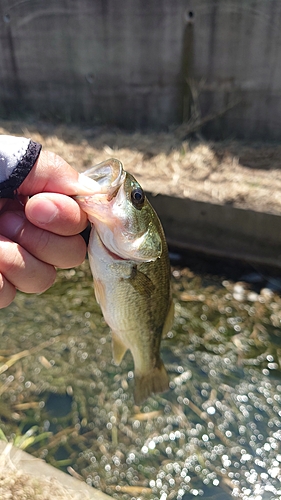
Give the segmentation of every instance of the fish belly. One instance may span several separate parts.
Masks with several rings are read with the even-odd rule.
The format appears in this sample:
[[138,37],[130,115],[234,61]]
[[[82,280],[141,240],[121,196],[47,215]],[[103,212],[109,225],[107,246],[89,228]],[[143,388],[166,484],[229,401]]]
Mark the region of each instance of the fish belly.
[[94,280],[94,285],[96,298],[102,310],[105,320],[112,330],[113,357],[116,364],[120,363],[127,349],[131,351],[134,361],[135,383],[134,400],[138,405],[152,393],[162,392],[168,389],[168,377],[160,356],[160,344],[165,316],[167,311],[163,313],[163,319],[155,320],[154,308],[158,306],[154,299],[148,295],[150,279],[144,274],[139,275],[134,262],[115,258],[103,245],[96,230],[92,227],[88,250],[90,265]]

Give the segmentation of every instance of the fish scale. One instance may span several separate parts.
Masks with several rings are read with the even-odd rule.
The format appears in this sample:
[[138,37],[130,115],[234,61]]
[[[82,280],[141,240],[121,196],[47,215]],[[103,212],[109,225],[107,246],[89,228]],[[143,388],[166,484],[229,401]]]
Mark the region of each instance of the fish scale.
[[[87,213],[92,226],[88,249],[90,265],[94,280],[95,294],[105,319],[112,331],[112,345],[114,362],[119,365],[127,349],[131,351],[134,362],[135,385],[134,394],[136,404],[140,404],[153,393],[162,392],[168,389],[169,385],[168,377],[160,356],[160,344],[162,336],[170,329],[173,318],[173,307],[170,288],[170,268],[167,245],[162,227],[157,215],[145,196],[138,182],[128,173],[124,171],[125,176],[116,170],[117,160],[108,160],[108,186],[105,190],[105,163],[102,164],[102,193],[76,199]],[[95,180],[99,181],[98,166],[94,171]],[[120,179],[120,185],[116,187],[117,173]],[[115,182],[113,197],[111,185]]]

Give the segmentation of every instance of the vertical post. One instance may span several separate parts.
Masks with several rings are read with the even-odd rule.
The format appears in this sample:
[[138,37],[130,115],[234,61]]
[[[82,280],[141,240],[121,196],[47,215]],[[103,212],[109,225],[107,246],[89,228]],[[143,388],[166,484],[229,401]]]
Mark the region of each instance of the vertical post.
[[182,58],[182,123],[186,122],[190,119],[191,115],[192,94],[188,83],[188,79],[192,78],[193,72],[193,54],[194,32],[194,11],[188,11],[185,16],[186,22],[184,29],[183,37]]

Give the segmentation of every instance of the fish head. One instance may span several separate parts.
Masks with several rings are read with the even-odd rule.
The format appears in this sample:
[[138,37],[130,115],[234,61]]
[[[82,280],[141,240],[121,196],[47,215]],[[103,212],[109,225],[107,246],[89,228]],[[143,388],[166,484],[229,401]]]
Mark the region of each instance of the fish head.
[[122,259],[127,259],[139,262],[146,262],[153,261],[160,257],[162,252],[161,226],[157,215],[147,199],[141,186],[133,176],[123,170],[122,163],[115,159],[111,159],[84,173],[99,183],[101,187],[101,192],[88,196],[75,197],[81,207],[88,215],[89,220],[93,223],[105,247],[114,255]]

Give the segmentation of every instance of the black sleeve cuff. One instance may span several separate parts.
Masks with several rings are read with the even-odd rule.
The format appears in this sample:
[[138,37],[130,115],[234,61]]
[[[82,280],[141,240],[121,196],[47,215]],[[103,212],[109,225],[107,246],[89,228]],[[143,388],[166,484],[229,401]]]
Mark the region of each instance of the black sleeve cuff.
[[15,168],[8,179],[0,183],[0,198],[14,198],[15,192],[25,179],[34,166],[42,148],[41,145],[31,140],[28,146],[27,150],[25,154],[21,160]]

